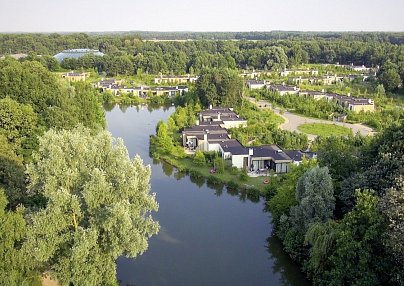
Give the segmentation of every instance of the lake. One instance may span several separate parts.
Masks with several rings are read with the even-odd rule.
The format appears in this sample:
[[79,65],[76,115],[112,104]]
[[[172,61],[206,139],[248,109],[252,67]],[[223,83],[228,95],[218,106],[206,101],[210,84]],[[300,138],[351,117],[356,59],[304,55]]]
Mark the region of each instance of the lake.
[[170,285],[174,286],[225,285],[310,285],[298,268],[283,251],[279,241],[271,235],[272,228],[270,214],[264,211],[264,201],[252,202],[240,195],[227,191],[225,187],[207,185],[204,180],[189,177],[169,165],[156,162],[149,156],[149,136],[154,133],[158,120],[167,120],[170,114],[174,112],[174,107],[153,109],[144,106],[123,108],[116,106],[106,114],[109,131],[116,137],[123,138],[131,157],[138,153],[146,164],[150,164],[152,169],[151,182],[151,191],[155,193],[160,207],[158,212],[153,214],[154,219],[160,222],[160,233],[149,240],[149,248],[145,253],[133,259],[121,257],[117,262],[117,275],[120,285],[153,286]]

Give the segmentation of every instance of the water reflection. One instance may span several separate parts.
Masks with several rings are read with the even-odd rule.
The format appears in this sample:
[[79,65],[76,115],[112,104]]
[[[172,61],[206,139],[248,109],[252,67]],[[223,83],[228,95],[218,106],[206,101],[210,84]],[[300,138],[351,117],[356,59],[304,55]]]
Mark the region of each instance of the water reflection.
[[169,177],[173,174],[174,170],[174,167],[171,165],[167,163],[163,162],[162,165],[162,169],[165,175]]
[[280,240],[273,234],[267,238],[267,250],[269,254],[269,259],[274,261],[272,268],[274,273],[279,273],[281,278],[282,285],[296,285],[307,286],[312,285],[306,278],[297,265],[293,263],[291,263],[291,259],[285,251],[284,251]]

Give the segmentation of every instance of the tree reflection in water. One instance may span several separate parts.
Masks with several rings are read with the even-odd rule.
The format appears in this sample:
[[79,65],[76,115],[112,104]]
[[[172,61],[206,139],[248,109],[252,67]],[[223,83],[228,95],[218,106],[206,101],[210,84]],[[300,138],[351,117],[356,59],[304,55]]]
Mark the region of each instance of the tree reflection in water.
[[273,261],[274,263],[272,268],[274,273],[279,273],[281,276],[282,285],[294,285],[307,286],[311,285],[311,284],[301,271],[299,267],[288,255],[283,249],[283,247],[279,239],[273,234],[267,238],[267,250],[269,254],[269,259]]

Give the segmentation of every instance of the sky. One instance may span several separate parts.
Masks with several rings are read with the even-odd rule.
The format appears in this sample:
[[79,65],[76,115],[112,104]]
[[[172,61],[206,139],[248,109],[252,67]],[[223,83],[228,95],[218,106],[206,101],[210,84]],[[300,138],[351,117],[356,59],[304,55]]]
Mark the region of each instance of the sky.
[[1,0],[0,7],[0,32],[89,32],[112,31],[269,31],[273,30],[296,31],[404,31],[404,0],[248,0],[117,0]]

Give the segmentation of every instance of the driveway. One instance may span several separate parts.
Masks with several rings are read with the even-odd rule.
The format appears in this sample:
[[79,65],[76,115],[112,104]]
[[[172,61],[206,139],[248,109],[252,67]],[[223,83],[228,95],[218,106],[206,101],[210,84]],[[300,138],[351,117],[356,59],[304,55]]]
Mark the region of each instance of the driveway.
[[[350,128],[354,134],[359,133],[364,136],[373,135],[374,133],[373,129],[369,127],[362,124],[352,124],[348,123],[331,121],[319,119],[310,118],[295,114],[285,111],[282,115],[280,109],[276,108],[272,109],[271,103],[267,101],[263,100],[256,101],[254,98],[246,97],[249,101],[255,104],[260,108],[264,109],[267,108],[271,109],[277,114],[281,116],[285,119],[285,122],[279,126],[282,129],[290,131],[295,131],[301,133],[297,128],[301,125],[307,123],[317,123],[334,124],[345,127]],[[315,135],[307,134],[309,140],[314,140],[317,136]]]

